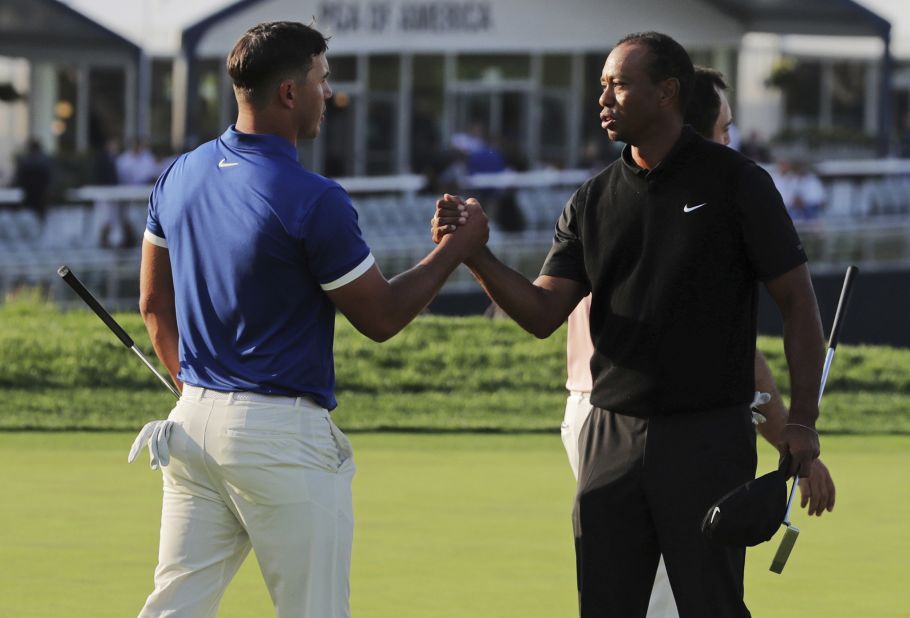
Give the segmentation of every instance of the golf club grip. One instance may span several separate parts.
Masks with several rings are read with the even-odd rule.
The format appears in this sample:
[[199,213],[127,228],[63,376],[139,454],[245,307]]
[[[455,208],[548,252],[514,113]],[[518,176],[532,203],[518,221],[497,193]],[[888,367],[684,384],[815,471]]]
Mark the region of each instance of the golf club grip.
[[854,264],[848,267],[840,297],[838,303],[830,335],[828,347],[832,349],[836,349],[840,333],[849,302],[853,287],[853,283],[859,269]]
[[57,270],[58,274],[82,299],[121,341],[128,348],[132,348],[135,344],[130,337],[100,303],[85,287],[82,283],[69,268],[68,266],[64,265]]

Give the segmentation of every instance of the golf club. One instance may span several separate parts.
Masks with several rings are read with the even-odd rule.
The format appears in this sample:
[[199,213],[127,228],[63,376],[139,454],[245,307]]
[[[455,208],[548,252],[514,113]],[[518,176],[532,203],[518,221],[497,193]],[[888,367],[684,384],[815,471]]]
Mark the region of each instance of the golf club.
[[177,399],[181,397],[176,389],[153,365],[135,344],[133,340],[90,292],[67,266],[63,265],[58,269],[57,273],[82,299],[109,328],[127,348],[131,349]]
[[[842,290],[838,303],[830,336],[820,384],[818,402],[820,407],[826,383],[837,346],[839,335],[852,291],[853,281],[859,269],[855,266],[851,265],[847,270]],[[799,535],[799,529],[790,523],[790,514],[799,480],[799,475],[795,474],[787,505],[787,509],[782,523],[786,528],[782,539],[770,566],[770,571],[781,574]]]

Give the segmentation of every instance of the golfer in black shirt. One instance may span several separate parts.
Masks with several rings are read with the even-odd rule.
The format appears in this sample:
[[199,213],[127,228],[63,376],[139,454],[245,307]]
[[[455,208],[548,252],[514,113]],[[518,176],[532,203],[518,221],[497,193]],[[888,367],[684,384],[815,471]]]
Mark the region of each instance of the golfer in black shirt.
[[[685,50],[666,34],[642,33],[626,36],[609,55],[602,71],[601,122],[610,139],[627,143],[621,158],[575,191],[557,224],[554,243],[537,280],[532,284],[485,249],[465,261],[492,299],[529,332],[545,338],[558,328],[585,293],[592,292],[591,333],[594,342],[592,412],[580,436],[582,457],[574,518],[581,618],[644,618],[658,557],[662,552],[681,618],[750,616],[743,602],[744,550],[711,543],[699,533],[699,523],[710,503],[756,474],[755,435],[748,406],[752,398],[758,282],[762,281],[781,310],[791,382],[791,410],[778,447],[792,455],[792,470],[806,476],[819,451],[816,402],[824,353],[822,331],[805,257],[797,235],[768,174],[729,148],[706,141],[682,123],[694,69]],[[433,237],[437,239],[465,217],[459,198],[445,196],[437,205]]]

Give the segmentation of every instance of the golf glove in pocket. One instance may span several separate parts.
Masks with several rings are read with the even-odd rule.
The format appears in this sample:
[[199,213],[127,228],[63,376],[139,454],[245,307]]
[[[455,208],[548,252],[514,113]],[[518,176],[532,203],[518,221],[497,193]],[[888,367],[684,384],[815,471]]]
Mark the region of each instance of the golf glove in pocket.
[[768,393],[757,391],[754,394],[754,398],[751,404],[750,404],[752,415],[753,424],[757,425],[765,422],[768,419],[755,407],[768,403],[771,399],[771,395]]
[[169,462],[169,455],[168,440],[174,422],[170,420],[156,420],[146,424],[139,433],[132,444],[128,457],[128,463],[132,463],[136,459],[144,444],[148,443],[148,448],[150,455],[150,469],[157,470],[161,466],[167,466]]

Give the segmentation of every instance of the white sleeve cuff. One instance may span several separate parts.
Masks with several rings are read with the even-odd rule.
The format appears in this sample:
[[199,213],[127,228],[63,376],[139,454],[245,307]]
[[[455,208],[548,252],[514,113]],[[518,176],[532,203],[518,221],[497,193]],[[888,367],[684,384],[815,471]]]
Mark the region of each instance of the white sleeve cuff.
[[146,229],[144,233],[144,239],[152,244],[162,248],[168,249],[168,245],[166,239],[155,235],[147,229]]
[[360,264],[343,276],[331,282],[320,284],[321,288],[325,291],[330,291],[341,287],[353,281],[358,278],[370,269],[375,262],[374,256],[370,253]]

